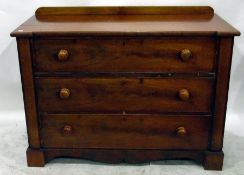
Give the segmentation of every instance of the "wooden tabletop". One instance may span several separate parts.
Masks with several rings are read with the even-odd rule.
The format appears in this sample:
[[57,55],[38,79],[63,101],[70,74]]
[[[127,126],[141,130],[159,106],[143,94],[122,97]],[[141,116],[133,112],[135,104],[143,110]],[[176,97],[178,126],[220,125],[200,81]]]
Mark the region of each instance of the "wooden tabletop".
[[188,7],[176,7],[172,6],[170,7],[44,7],[37,9],[35,15],[33,16],[11,33],[11,36],[18,37],[43,36],[68,36],[107,35],[142,35],[183,36],[191,35],[206,36],[233,36],[240,35],[240,32],[230,25],[217,15],[214,12],[212,8],[203,6],[201,7],[196,6],[194,7],[186,6]]

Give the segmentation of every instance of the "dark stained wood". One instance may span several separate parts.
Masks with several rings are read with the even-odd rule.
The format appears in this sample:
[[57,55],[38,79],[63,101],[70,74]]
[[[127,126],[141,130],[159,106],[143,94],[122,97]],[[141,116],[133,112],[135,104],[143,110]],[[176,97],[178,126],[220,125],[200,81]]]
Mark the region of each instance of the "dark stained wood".
[[207,77],[214,78],[216,77],[216,73],[214,72],[184,72],[180,73],[162,72],[115,72],[117,73],[113,72],[34,72],[34,76],[37,77],[59,77],[61,76],[65,78],[66,77],[109,77],[113,78],[118,77],[134,77],[138,78],[143,77],[159,77],[165,77],[178,78],[182,78],[203,77]]
[[26,152],[27,160],[27,162],[28,166],[33,167],[44,167],[45,163],[45,158],[44,151],[39,149],[34,149],[29,147]]
[[[206,6],[198,7],[200,6],[186,6],[182,7],[176,6],[146,7],[141,7],[132,6],[128,7],[88,7],[90,8],[84,7],[42,7],[37,9],[35,14],[36,18],[40,21],[68,21],[73,20],[71,21],[89,20],[93,19],[101,21],[108,20],[116,20],[116,17],[119,17],[119,20],[127,20],[123,17],[127,17],[128,21],[128,15],[130,20],[136,19],[137,20],[142,21],[153,19],[151,20],[162,19],[168,19],[172,20],[177,19],[186,19],[190,20],[194,19],[201,20],[208,20],[212,18],[214,14],[214,10],[210,7]],[[140,17],[143,15],[143,18]],[[62,18],[59,17],[62,16]]]
[[227,37],[229,38],[221,38],[220,40],[220,44],[218,60],[218,65],[216,93],[215,107],[213,125],[212,137],[211,146],[211,150],[216,151],[218,151],[222,149],[223,144],[223,140],[225,121],[227,104],[228,96],[229,82],[231,65],[232,55],[233,41],[234,41],[232,37]]
[[32,62],[30,46],[30,40],[27,38],[18,38],[17,40],[19,57],[19,61],[21,73],[22,86],[24,102],[26,119],[28,138],[29,145],[33,148],[40,148],[39,129],[38,123],[39,125],[38,119],[36,105],[35,90],[32,71]]
[[143,163],[148,162],[148,160],[154,161],[175,159],[182,160],[186,159],[189,160],[193,160],[197,162],[198,163],[202,163],[204,159],[204,151],[198,150],[148,150],[143,149],[139,150],[125,149],[45,149],[46,161],[46,162],[50,161],[54,158],[61,157],[67,157],[80,158],[107,163],[128,163],[132,164],[137,163]]
[[[126,112],[131,113],[152,113],[175,112],[201,112],[210,113],[212,104],[214,79],[208,78],[177,78],[173,79],[169,78],[61,78],[58,77],[54,78],[36,78],[36,83],[39,109],[40,111],[55,112],[65,112],[114,113],[121,113]],[[182,89],[187,89],[190,94],[189,100],[181,100],[178,96],[178,92]],[[67,88],[70,92],[68,99],[61,99],[59,95],[61,88]]]
[[[126,163],[135,164],[148,162],[148,160],[154,161],[163,160],[170,160],[174,159],[183,160],[187,159],[188,160],[193,160],[198,163],[203,165],[206,170],[222,170],[223,156],[224,156],[222,151],[217,152],[213,152],[200,150],[175,150],[141,149],[136,150],[134,149],[69,149],[65,149],[49,148],[42,150],[33,150],[30,148],[28,148],[27,152],[32,154],[28,154],[28,160],[33,162],[28,166],[42,167],[46,163],[50,161],[55,158],[61,157],[65,157],[80,158],[107,163]],[[42,157],[43,153],[45,156],[45,161]],[[34,159],[39,161],[31,161]],[[34,155],[33,152],[38,153]],[[39,160],[43,160],[40,163]]]
[[[92,148],[135,149],[206,149],[208,145],[209,130],[211,119],[209,116],[171,116],[149,115],[62,115],[46,115],[42,116],[42,138],[43,142],[42,146],[48,148]],[[177,128],[182,126],[186,128],[187,132],[186,136],[179,136],[177,133]],[[69,124],[72,128],[72,133],[66,135],[63,131],[63,127]]]
[[[88,37],[84,37],[80,39],[39,39],[34,41],[35,51],[35,71],[40,72],[60,72],[64,71],[89,72],[196,72],[215,72],[215,54],[216,38],[212,37],[174,37],[161,37],[163,38],[155,37],[102,37],[98,38]],[[189,49],[192,53],[192,57],[187,61],[182,60],[180,54],[183,49]],[[69,55],[65,61],[60,61],[58,58],[59,51],[65,49]]]
[[204,168],[210,170],[222,170],[224,155],[222,151],[228,89],[233,43],[234,37],[241,33],[216,15],[211,7],[50,7],[48,8],[39,8],[34,15],[10,34],[17,37],[28,136],[29,146],[27,150],[27,160],[28,166],[43,166],[47,162],[56,157],[69,157],[82,158],[109,163],[138,163],[166,159],[191,159],[203,164]]
[[[42,8],[37,11],[37,16],[44,16],[44,21],[39,20],[34,16],[19,27],[15,31],[11,33],[11,36],[69,36],[106,35],[123,35],[121,36],[130,35],[132,36],[137,35],[148,35],[181,36],[191,36],[195,35],[202,36],[227,36],[240,35],[240,32],[231,26],[215,14],[211,19],[207,19],[213,15],[213,10],[209,7],[141,7],[137,10],[134,10],[138,7],[115,7],[108,9],[101,7],[98,13],[110,13],[110,15],[90,15],[98,9],[96,8],[87,7],[79,8],[67,8]],[[140,13],[139,15],[131,14],[129,13]],[[121,15],[124,13],[128,13],[128,15]],[[67,13],[72,14],[67,17]],[[206,19],[202,19],[202,17],[208,17]],[[80,13],[84,15],[75,15]],[[164,15],[168,13],[171,15]],[[47,12],[47,15],[43,14]],[[89,13],[86,15],[83,13]],[[143,15],[144,12],[147,15]]]
[[223,164],[224,154],[222,150],[213,152],[209,151],[206,151],[205,154],[203,162],[204,169],[207,170],[222,170]]
[[60,16],[88,15],[190,15],[194,16],[195,15],[211,17],[214,15],[214,9],[208,6],[186,6],[182,7],[178,6],[154,6],[148,7],[132,6],[128,7],[124,6],[118,7],[103,7],[105,6],[101,7],[96,6],[98,7],[41,7],[36,10],[35,14],[37,18],[41,18],[47,16],[51,17],[54,16]]

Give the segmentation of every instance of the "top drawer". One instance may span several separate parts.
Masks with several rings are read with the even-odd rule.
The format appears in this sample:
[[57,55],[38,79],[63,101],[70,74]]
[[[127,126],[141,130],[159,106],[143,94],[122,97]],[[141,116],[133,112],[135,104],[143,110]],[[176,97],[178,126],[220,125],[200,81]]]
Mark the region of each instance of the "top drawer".
[[37,72],[89,72],[188,72],[213,72],[215,67],[215,39],[208,37],[85,37],[77,39],[72,39],[68,38],[62,39],[57,38],[53,39],[48,38],[44,39],[36,39],[34,42],[34,70]]

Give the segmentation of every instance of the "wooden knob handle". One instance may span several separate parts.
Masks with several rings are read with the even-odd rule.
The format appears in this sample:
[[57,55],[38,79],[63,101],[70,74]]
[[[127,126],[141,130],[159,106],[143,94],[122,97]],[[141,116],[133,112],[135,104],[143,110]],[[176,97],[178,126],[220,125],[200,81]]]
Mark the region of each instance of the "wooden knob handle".
[[61,99],[65,99],[69,98],[70,94],[70,90],[66,88],[62,88],[59,93],[59,95]]
[[67,50],[63,49],[62,49],[58,52],[57,56],[59,61],[64,61],[68,60],[69,56],[69,52]]
[[182,127],[178,127],[177,130],[177,135],[180,136],[185,136],[187,133],[186,129],[184,128],[186,127],[180,126]]
[[178,95],[179,99],[183,101],[187,101],[190,97],[190,94],[188,90],[186,89],[182,89],[178,91]]
[[72,134],[73,130],[71,125],[65,125],[63,128],[63,133],[67,135],[68,135]]
[[185,62],[190,60],[192,57],[192,52],[188,49],[183,49],[182,51],[181,49],[180,56],[183,62],[184,60]]

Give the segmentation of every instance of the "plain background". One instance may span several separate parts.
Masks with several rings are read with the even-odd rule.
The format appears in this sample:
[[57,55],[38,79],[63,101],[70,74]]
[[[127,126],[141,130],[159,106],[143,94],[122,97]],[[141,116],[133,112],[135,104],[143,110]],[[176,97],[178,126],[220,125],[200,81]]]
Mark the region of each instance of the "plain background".
[[[132,1],[126,0],[116,0],[110,1],[100,0],[86,0],[82,1],[78,0],[71,0],[67,1],[63,0],[0,0],[0,81],[0,134],[4,134],[6,142],[14,140],[14,137],[10,139],[10,129],[13,136],[19,134],[12,129],[16,128],[26,140],[26,133],[25,129],[22,94],[16,45],[15,38],[11,38],[9,35],[11,32],[28,18],[33,15],[36,9],[41,6],[147,6],[170,5],[184,6],[189,5],[208,5],[213,7],[216,13],[243,33],[243,35],[235,38],[235,42],[233,56],[230,85],[228,105],[226,123],[226,131],[230,138],[227,138],[231,143],[226,144],[233,147],[233,138],[244,140],[244,83],[243,79],[244,71],[244,14],[244,0],[160,0],[136,0]],[[11,174],[16,171],[7,169],[11,167],[11,162],[9,162],[9,166],[0,166],[0,173]],[[26,166],[24,152],[22,156],[22,166]],[[18,142],[24,144],[21,148],[25,149],[27,140]],[[2,145],[3,149],[6,148],[7,143],[3,146],[4,142],[0,142],[0,150]],[[240,154],[244,155],[244,151],[241,153],[231,153],[244,158]],[[8,159],[0,158],[6,162]],[[244,141],[236,144],[244,144]],[[104,165],[96,165],[100,167]],[[42,170],[36,174],[46,170]],[[17,148],[20,145],[16,145]],[[144,173],[147,173],[146,169]]]

